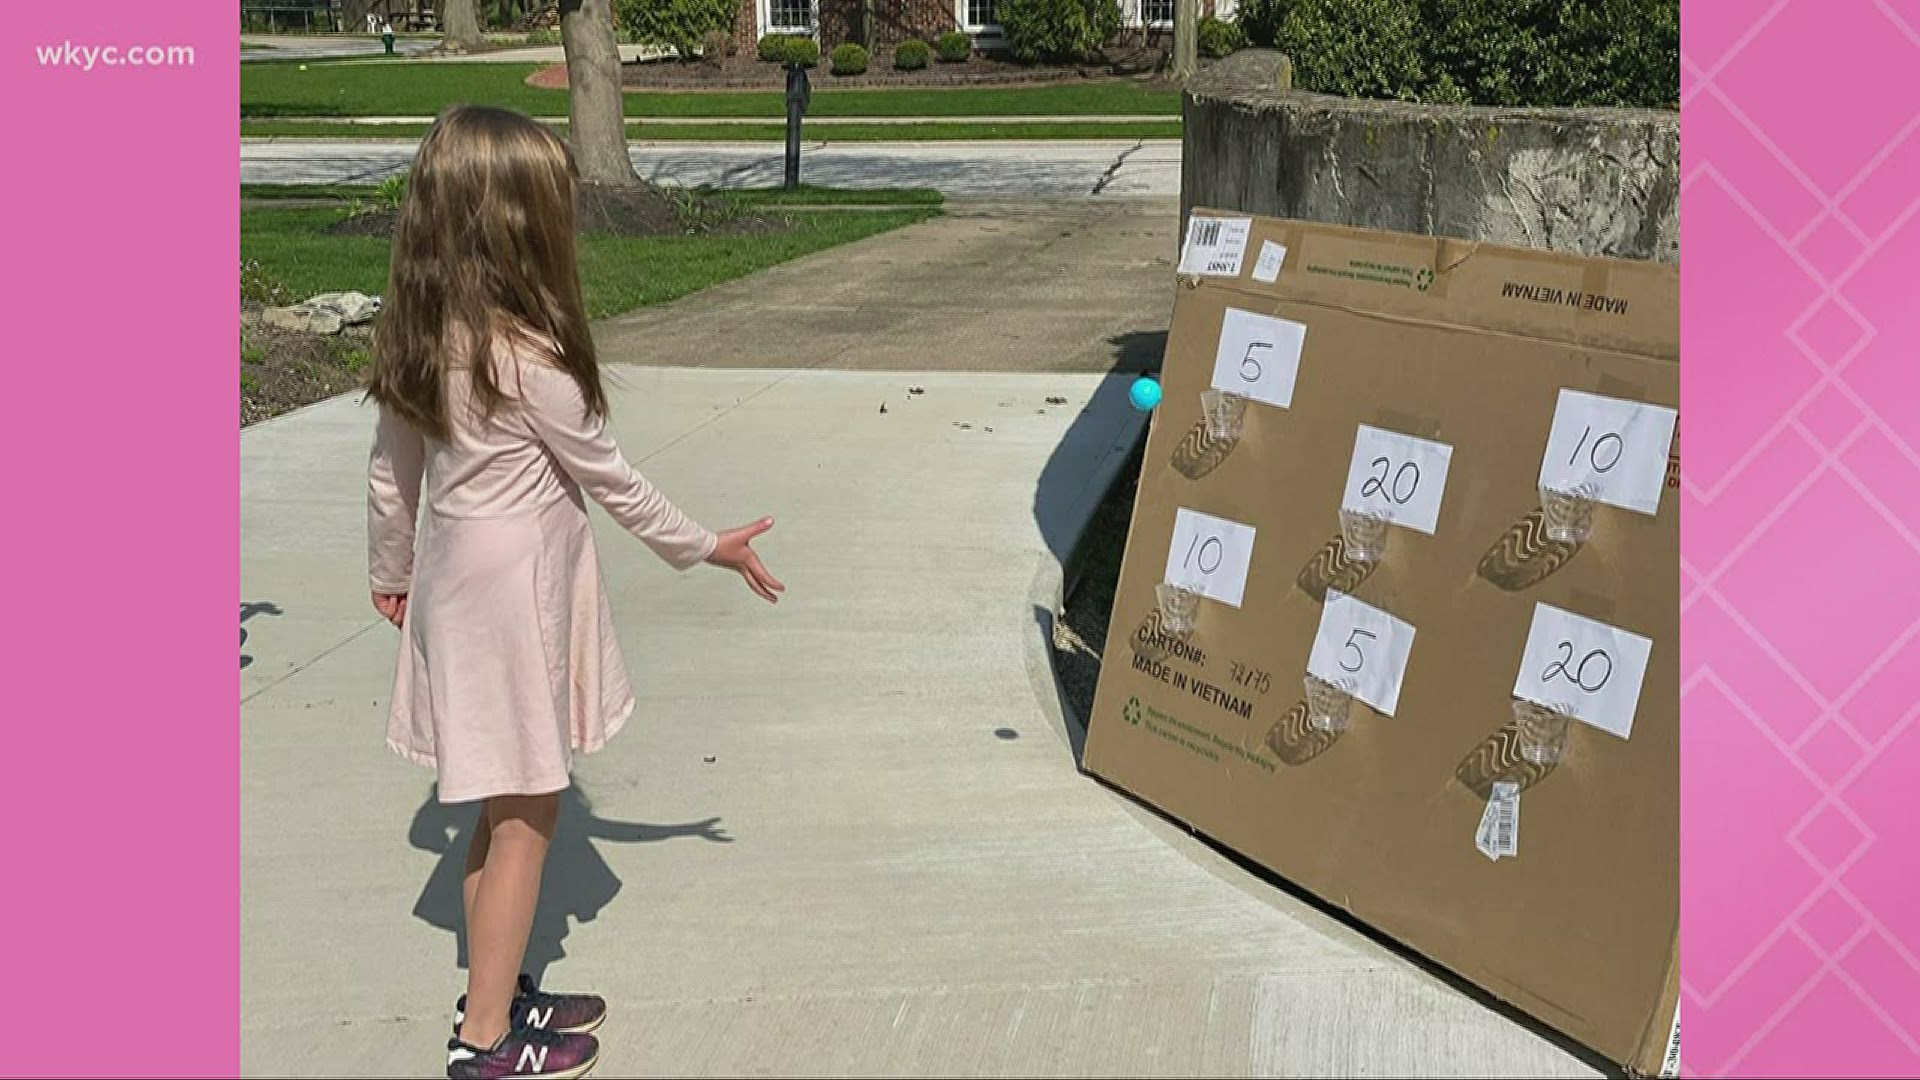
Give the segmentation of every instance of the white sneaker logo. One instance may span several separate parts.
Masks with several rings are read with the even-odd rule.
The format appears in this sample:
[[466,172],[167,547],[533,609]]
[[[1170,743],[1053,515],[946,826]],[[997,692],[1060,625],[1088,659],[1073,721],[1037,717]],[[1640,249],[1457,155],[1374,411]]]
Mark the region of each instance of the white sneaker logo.
[[544,1046],[537,1046],[528,1044],[523,1046],[519,1060],[515,1068],[516,1073],[542,1072],[544,1068],[549,1048]]
[[547,1007],[544,1012],[537,1007],[530,1005],[527,1015],[527,1023],[532,1027],[544,1030],[549,1026],[554,1006]]

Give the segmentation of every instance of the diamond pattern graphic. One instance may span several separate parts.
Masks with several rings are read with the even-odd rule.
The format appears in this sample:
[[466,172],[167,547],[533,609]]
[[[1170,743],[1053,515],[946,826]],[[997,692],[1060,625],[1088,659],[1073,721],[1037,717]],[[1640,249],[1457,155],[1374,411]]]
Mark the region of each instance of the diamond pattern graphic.
[[1919,0],[1686,0],[1682,65],[1683,153],[1687,256],[1683,259],[1685,452],[1683,460],[1683,987],[1685,1073],[1703,1076],[1920,1076],[1920,837],[1915,792],[1920,789],[1920,24]]

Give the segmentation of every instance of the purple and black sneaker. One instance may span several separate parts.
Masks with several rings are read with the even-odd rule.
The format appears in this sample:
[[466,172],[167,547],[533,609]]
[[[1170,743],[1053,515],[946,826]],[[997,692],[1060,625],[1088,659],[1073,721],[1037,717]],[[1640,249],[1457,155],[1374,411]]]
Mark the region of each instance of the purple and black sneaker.
[[[523,973],[518,977],[518,989],[509,1011],[513,1023],[564,1034],[584,1034],[596,1030],[606,1018],[607,1008],[604,999],[596,995],[550,993],[540,990],[530,976]],[[456,1003],[454,1026],[456,1036],[465,1016],[466,998],[463,994]]]
[[456,1037],[448,1041],[448,1080],[507,1080],[511,1078],[570,1080],[585,1076],[597,1062],[599,1049],[597,1040],[592,1035],[563,1033],[517,1024],[490,1048],[477,1047]]

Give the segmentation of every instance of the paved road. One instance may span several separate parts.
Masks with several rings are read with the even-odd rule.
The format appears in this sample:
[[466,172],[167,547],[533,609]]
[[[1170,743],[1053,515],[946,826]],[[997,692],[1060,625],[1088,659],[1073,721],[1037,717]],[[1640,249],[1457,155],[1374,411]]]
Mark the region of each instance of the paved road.
[[[854,188],[932,187],[954,196],[1066,198],[1090,196],[1176,196],[1179,192],[1181,147],[1177,140],[1134,141],[1064,140],[1045,142],[814,143],[803,146],[802,177],[808,183]],[[413,141],[242,140],[241,177],[243,183],[321,183],[367,181],[405,169],[415,148]],[[764,143],[638,143],[632,155],[641,174],[656,182],[727,187],[778,185],[784,172],[781,147]]]
[[[1174,204],[1079,199],[1052,206],[971,210],[816,256],[596,329],[605,359],[618,364],[612,422],[628,456],[697,516],[723,525],[771,511],[781,520],[760,546],[792,591],[770,610],[725,573],[670,573],[595,511],[609,593],[642,704],[632,724],[601,753],[581,760],[554,851],[529,960],[551,983],[608,994],[603,1075],[1589,1076],[1593,1071],[1548,1042],[1196,845],[1180,831],[1075,771],[1079,724],[1063,714],[1046,651],[1061,562],[1143,422],[1125,403],[1126,369],[1151,352],[1170,308]],[[428,776],[380,745],[396,638],[368,612],[364,582],[364,463],[372,415],[347,396],[243,431],[241,441],[242,1071],[255,1076],[420,1076],[437,1068],[461,978],[456,968],[460,865],[470,813],[435,804]]]

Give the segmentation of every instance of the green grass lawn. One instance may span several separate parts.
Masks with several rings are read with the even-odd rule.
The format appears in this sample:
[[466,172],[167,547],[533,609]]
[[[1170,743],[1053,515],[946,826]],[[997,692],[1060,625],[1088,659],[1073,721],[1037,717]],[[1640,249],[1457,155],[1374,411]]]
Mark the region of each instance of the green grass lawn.
[[[293,65],[247,64],[241,71],[241,116],[258,119],[294,116],[427,116],[455,103],[480,103],[511,107],[536,116],[565,116],[568,99],[565,91],[528,87],[523,79],[543,65],[496,63],[404,63],[310,62],[305,72]],[[1128,80],[1102,80],[1010,88],[896,89],[832,90],[832,76],[823,70],[815,73],[810,117],[1104,115],[1177,116],[1181,108],[1178,91],[1148,89]],[[784,117],[784,95],[779,92],[627,93],[626,114],[643,117]]]
[[[1178,119],[1137,123],[1077,122],[894,124],[854,124],[810,120],[803,125],[803,135],[806,140],[847,142],[1041,140],[1084,139],[1178,139],[1183,129]],[[242,137],[270,136],[299,139],[390,139],[419,138],[428,128],[423,124],[332,124],[320,122],[242,120]],[[628,138],[634,141],[780,142],[785,138],[784,124],[693,124],[647,123],[628,125]],[[554,125],[555,131],[565,138],[567,125]]]
[[[931,207],[906,207],[896,210],[861,212],[799,211],[789,215],[794,228],[778,234],[644,237],[587,236],[581,239],[579,261],[589,317],[603,318],[641,306],[664,302],[787,260],[927,219],[940,211]],[[390,244],[385,238],[329,235],[321,230],[341,217],[342,211],[328,208],[280,208],[241,212],[241,258],[260,261],[265,275],[286,284],[292,295],[302,298],[326,291],[352,290],[375,294],[385,291]]]
[[[939,207],[945,198],[937,189],[918,188],[846,189],[803,184],[793,192],[778,188],[738,189],[702,189],[703,193],[742,206],[803,206],[816,207],[846,205],[920,207]],[[241,184],[241,198],[254,200],[337,199],[346,202],[371,200],[376,184]]]

